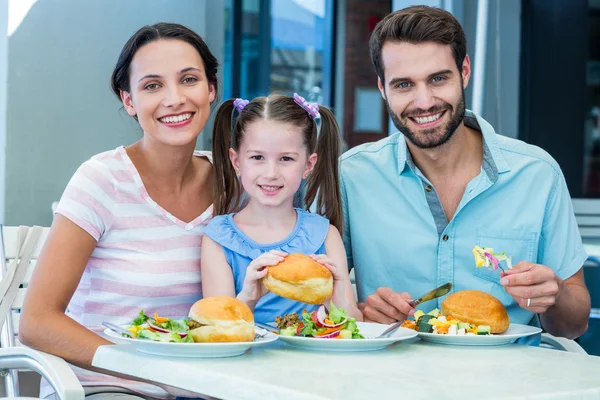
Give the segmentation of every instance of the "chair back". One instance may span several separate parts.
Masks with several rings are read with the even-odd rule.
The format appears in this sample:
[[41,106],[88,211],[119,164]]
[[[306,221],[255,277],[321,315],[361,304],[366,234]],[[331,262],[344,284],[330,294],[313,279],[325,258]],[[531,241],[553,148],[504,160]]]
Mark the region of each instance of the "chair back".
[[[42,228],[41,234],[35,245],[31,254],[31,258],[27,265],[21,265],[20,268],[25,268],[23,279],[20,283],[10,307],[9,317],[6,322],[3,331],[11,331],[11,337],[6,339],[3,335],[0,345],[3,347],[11,347],[14,345],[21,345],[18,341],[18,333],[20,317],[27,289],[30,281],[40,253],[49,232],[49,228]],[[5,268],[18,258],[18,253],[19,227],[3,226],[1,232],[0,251],[0,255],[3,259],[2,279],[6,276]],[[29,229],[28,236],[32,234],[32,229]]]

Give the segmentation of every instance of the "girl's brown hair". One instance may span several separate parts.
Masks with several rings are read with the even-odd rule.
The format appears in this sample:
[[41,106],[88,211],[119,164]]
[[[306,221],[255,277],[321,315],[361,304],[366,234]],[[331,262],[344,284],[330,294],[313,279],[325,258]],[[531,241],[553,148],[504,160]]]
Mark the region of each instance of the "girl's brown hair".
[[223,215],[239,209],[242,199],[242,188],[229,158],[229,149],[233,148],[237,153],[242,142],[246,126],[251,123],[260,119],[276,121],[297,126],[302,130],[304,144],[308,150],[308,154],[318,153],[316,166],[307,180],[304,202],[305,209],[309,210],[316,199],[316,212],[326,217],[341,233],[343,222],[338,170],[338,159],[340,152],[339,127],[333,114],[327,107],[319,106],[320,122],[320,132],[317,132],[317,122],[291,97],[280,95],[256,98],[246,105],[233,122],[234,100],[228,100],[219,107],[214,123],[212,144],[215,179],[215,215]]

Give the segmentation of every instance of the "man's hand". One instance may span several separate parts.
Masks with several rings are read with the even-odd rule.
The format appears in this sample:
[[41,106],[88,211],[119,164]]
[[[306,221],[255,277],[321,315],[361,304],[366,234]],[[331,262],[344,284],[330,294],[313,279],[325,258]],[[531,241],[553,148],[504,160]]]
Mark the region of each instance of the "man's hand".
[[405,292],[401,293],[394,292],[392,289],[385,287],[379,287],[376,292],[367,298],[363,308],[362,303],[360,307],[366,321],[370,321],[387,324],[399,321],[405,320],[409,315],[413,315],[416,310],[407,303],[413,299],[410,294]]
[[557,277],[553,270],[543,265],[523,261],[516,264],[513,268],[501,273],[501,279],[500,284],[504,286],[507,293],[509,293],[521,307],[535,313],[544,313],[551,307],[556,304],[560,287],[564,283],[561,279]]

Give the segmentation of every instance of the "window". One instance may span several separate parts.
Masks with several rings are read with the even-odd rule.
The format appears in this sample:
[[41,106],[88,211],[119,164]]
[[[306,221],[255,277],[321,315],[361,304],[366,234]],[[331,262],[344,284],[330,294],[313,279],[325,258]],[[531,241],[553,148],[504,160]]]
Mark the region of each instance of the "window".
[[226,35],[225,76],[224,93],[249,99],[275,92],[291,95],[295,91],[307,99],[331,106],[333,47],[333,23],[334,19],[333,0],[229,0],[227,6],[230,23]]

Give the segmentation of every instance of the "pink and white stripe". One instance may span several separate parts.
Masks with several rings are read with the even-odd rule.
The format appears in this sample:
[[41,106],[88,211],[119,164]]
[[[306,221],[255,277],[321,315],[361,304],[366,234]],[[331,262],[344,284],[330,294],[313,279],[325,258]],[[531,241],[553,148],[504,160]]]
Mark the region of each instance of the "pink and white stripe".
[[[102,322],[107,321],[119,324],[129,323],[142,309],[148,314],[156,313],[175,318],[185,318],[192,304],[201,298],[200,255],[201,240],[204,230],[212,215],[212,206],[192,222],[180,221],[161,207],[150,198],[138,173],[123,147],[94,156],[83,164],[74,175],[64,192],[56,211],[78,225],[99,242],[90,259],[77,289],[70,303],[67,314],[86,327],[98,333],[103,331]],[[144,395],[160,398],[169,398],[165,391],[155,386],[121,379],[73,367],[83,386],[112,386],[123,387]],[[53,389],[46,383],[42,383],[42,397],[49,395]],[[211,158],[210,152],[196,152],[195,156]]]

